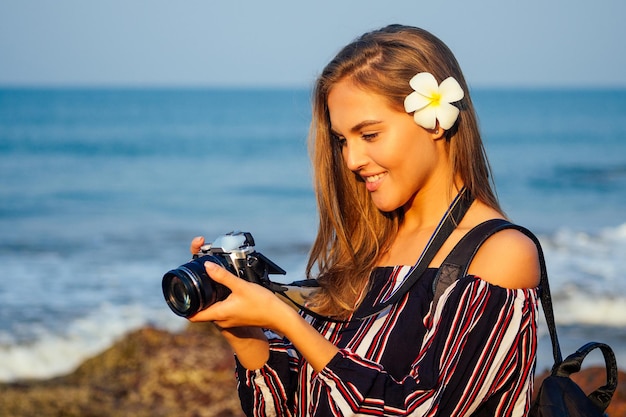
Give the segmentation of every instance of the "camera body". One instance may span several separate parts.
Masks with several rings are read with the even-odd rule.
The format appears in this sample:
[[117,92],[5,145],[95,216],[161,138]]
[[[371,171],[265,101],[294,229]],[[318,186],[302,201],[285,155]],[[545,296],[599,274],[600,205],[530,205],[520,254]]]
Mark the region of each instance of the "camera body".
[[267,287],[271,282],[268,277],[269,274],[285,274],[284,270],[262,254],[256,251],[253,236],[247,232],[234,231],[218,237],[210,244],[202,246],[199,252],[193,255],[193,259],[187,263],[166,273],[162,280],[162,287],[165,300],[172,311],[179,316],[188,318],[207,308],[216,302],[224,300],[231,292],[228,288],[214,281],[206,272],[204,265],[207,261],[216,263],[238,277]]

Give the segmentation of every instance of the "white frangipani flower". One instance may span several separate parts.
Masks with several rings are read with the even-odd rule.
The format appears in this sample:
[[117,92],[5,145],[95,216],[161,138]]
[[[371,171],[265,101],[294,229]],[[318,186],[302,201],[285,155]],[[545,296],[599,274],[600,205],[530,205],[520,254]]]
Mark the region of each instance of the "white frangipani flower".
[[410,94],[406,97],[404,102],[405,110],[409,113],[414,112],[414,119],[417,124],[427,129],[434,129],[438,121],[441,128],[448,130],[453,126],[460,112],[458,108],[450,103],[456,102],[460,100],[464,97],[464,92],[455,78],[449,77],[438,85],[434,76],[430,73],[426,72],[416,74],[410,81],[409,84],[415,91]]

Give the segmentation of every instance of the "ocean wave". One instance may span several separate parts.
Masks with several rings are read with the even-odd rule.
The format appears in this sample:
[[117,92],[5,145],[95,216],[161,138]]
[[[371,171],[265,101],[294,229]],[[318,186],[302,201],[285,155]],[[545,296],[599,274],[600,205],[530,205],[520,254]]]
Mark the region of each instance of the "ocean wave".
[[126,334],[147,325],[151,325],[171,331],[181,330],[186,322],[167,311],[148,311],[143,307],[137,305],[131,306],[116,306],[109,304],[104,304],[90,315],[68,323],[66,331],[62,334],[40,331],[40,336],[37,340],[24,344],[16,344],[10,343],[11,336],[6,334],[0,336],[0,381],[5,382],[27,379],[45,379],[70,373],[87,359],[103,351]]
[[626,326],[626,255],[626,223],[615,227],[602,229],[594,233],[562,229],[549,236],[540,236],[545,254],[557,325],[593,325],[613,327],[621,327]]
[[555,314],[557,324],[566,325],[596,325],[610,327],[623,328],[626,324],[626,296],[616,296],[612,297],[608,296],[601,297],[591,296],[582,292],[574,293],[566,298],[560,297],[553,299]]
[[[118,253],[107,254],[103,259],[116,261],[105,269],[93,264],[93,256],[72,257],[41,253],[33,257],[21,247],[22,258],[4,264],[16,276],[27,276],[34,271],[41,271],[42,276],[23,283],[22,304],[25,300],[41,309],[43,301],[52,303],[44,316],[47,320],[38,322],[35,311],[30,319],[21,315],[23,332],[11,325],[0,331],[0,381],[10,381],[29,378],[44,379],[69,373],[85,360],[104,350],[126,334],[143,326],[150,325],[175,331],[182,328],[187,322],[169,311],[158,293],[159,277],[171,260],[173,266],[177,261],[175,254],[159,255],[159,265],[147,265],[134,257],[123,257]],[[565,337],[579,329],[623,329],[626,325],[626,277],[623,273],[626,265],[626,223],[616,227],[603,229],[593,233],[562,229],[551,234],[539,236],[546,256],[557,324]],[[272,240],[268,238],[262,238],[262,251],[288,271],[288,276],[275,276],[276,281],[284,283],[303,278],[307,245],[304,236],[288,238],[284,236]],[[80,288],[69,284],[76,270],[88,270],[96,272],[100,278],[93,281],[107,284],[96,292],[101,295],[101,300],[83,287],[90,281],[81,278]],[[88,301],[97,307],[84,310],[89,314],[76,314],[77,297],[83,302]],[[50,271],[54,271],[56,285],[41,285]],[[5,305],[5,312],[14,312],[20,305]],[[17,249],[9,245],[4,247],[5,259],[8,252]],[[540,334],[545,334],[545,324],[540,324]],[[575,344],[584,342],[579,338],[573,337]],[[610,331],[604,330],[603,335],[611,335]],[[607,343],[619,343],[608,338]],[[155,294],[146,294],[147,288]],[[66,281],[67,286],[59,285]]]

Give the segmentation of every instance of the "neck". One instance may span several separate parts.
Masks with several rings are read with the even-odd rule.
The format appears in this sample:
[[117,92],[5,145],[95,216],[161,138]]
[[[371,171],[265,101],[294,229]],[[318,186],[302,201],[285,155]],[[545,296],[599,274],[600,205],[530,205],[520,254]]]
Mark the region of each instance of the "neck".
[[462,182],[458,181],[454,184],[444,187],[425,187],[413,196],[413,197],[404,207],[404,217],[399,232],[429,230],[434,229],[438,224],[463,186]]
[[[411,265],[415,263],[428,244],[440,224],[451,208],[452,203],[457,196],[460,189],[453,188],[449,194],[440,192],[433,194],[421,191],[419,196],[415,196],[409,210],[407,210],[396,234],[393,238],[389,249],[384,252],[377,261],[378,265]],[[457,209],[463,207],[458,205],[460,201],[456,205]]]

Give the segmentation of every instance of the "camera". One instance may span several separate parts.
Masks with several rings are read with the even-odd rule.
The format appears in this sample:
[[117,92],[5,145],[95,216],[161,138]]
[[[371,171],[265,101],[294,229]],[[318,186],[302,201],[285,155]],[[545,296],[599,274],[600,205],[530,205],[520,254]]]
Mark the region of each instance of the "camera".
[[206,261],[213,262],[223,267],[233,274],[245,280],[268,287],[272,284],[268,277],[269,274],[286,274],[284,270],[262,254],[256,251],[253,236],[247,232],[234,231],[218,237],[210,244],[202,246],[199,252],[193,255],[193,259],[187,263],[166,273],[163,277],[162,282],[163,294],[168,305],[173,312],[182,317],[188,318],[207,308],[216,302],[224,300],[231,292],[228,288],[214,281],[206,272],[204,265]]

